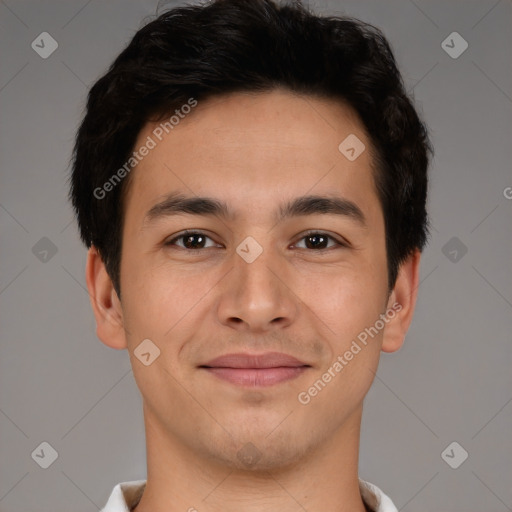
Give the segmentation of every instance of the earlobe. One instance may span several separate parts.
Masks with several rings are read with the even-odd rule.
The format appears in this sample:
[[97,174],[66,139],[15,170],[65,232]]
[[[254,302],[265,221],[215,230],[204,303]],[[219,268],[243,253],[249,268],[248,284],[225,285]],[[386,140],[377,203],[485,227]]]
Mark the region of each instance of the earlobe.
[[112,348],[119,349],[127,348],[121,305],[111,279],[106,270],[105,266],[97,249],[92,245],[88,251],[86,267],[86,281],[89,292],[90,299],[97,326],[96,331],[98,338],[106,345]]
[[397,279],[393,290],[388,301],[386,313],[389,319],[384,331],[382,347],[382,352],[394,352],[400,349],[403,344],[406,335],[412,320],[416,303],[419,280],[419,270],[421,253],[417,248],[400,267]]

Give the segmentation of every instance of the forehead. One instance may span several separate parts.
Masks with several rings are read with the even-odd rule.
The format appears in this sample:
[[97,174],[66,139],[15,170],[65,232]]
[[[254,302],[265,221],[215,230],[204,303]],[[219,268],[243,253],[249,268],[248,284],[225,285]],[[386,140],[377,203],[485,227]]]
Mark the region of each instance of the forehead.
[[[126,211],[130,218],[144,216],[148,209],[164,195],[176,191],[189,195],[214,196],[233,205],[233,211],[253,215],[263,207],[268,210],[269,203],[277,203],[277,198],[288,198],[309,193],[321,194],[338,192],[362,204],[362,208],[372,209],[376,200],[372,170],[371,145],[363,126],[353,109],[341,101],[294,94],[283,90],[261,93],[236,93],[214,97],[198,104],[189,114],[180,116],[179,122],[162,134],[161,123],[148,123],[141,132],[135,145],[135,150],[151,139],[155,145],[132,171],[131,181],[126,200]],[[351,162],[340,149],[340,143],[355,136],[366,149]]]

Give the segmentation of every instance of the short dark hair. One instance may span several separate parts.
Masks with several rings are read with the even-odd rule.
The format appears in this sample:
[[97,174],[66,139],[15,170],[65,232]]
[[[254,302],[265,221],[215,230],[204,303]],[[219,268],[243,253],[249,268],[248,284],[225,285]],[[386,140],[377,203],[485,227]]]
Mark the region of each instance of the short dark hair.
[[422,122],[407,93],[390,46],[380,29],[356,18],[344,16],[317,16],[298,1],[287,4],[278,4],[271,0],[215,0],[204,5],[182,6],[168,10],[139,30],[103,76],[91,88],[88,95],[86,113],[77,133],[73,154],[70,196],[77,217],[81,238],[87,247],[94,245],[98,250],[119,297],[124,200],[131,174],[101,199],[95,194],[131,156],[138,135],[147,122],[160,121],[192,98],[200,101],[218,95],[240,91],[266,92],[280,87],[296,93],[344,101],[356,111],[371,142],[375,184],[385,221],[389,292],[393,289],[400,265],[417,248],[423,250],[429,235],[426,201],[428,180],[427,171],[432,150],[426,125]]

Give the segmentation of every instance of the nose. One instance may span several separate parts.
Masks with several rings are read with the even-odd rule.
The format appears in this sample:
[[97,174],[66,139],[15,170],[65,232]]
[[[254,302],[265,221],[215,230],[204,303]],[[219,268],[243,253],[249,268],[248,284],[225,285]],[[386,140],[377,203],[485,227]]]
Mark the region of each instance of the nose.
[[234,268],[222,282],[217,313],[219,321],[223,324],[239,331],[254,332],[266,332],[287,327],[292,324],[298,313],[299,298],[293,293],[293,285],[291,277],[286,271],[284,263],[280,263],[277,256],[272,253],[270,249],[265,249],[260,256],[250,263],[246,261],[235,252],[234,257]]

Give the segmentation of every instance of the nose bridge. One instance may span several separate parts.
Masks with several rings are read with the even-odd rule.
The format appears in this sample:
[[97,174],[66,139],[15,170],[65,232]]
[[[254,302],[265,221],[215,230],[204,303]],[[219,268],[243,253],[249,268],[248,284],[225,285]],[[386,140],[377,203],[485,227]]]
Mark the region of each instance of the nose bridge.
[[[277,292],[275,280],[275,271],[271,271],[271,265],[277,266],[278,264],[275,257],[272,257],[272,248],[268,246],[259,250],[254,245],[254,243],[249,240],[241,243],[237,249],[237,257],[235,260],[235,273],[243,291],[253,294],[267,294],[272,295]],[[246,252],[246,254],[239,254]]]
[[275,280],[275,273],[270,270],[272,264],[277,267],[278,263],[273,255],[273,251],[269,243],[264,247],[259,244],[254,238],[249,237],[237,247],[237,257],[235,260],[235,272],[237,281],[240,287],[239,293],[241,297],[246,296],[244,300],[248,301],[248,305],[254,303],[253,307],[261,308],[274,306],[279,292],[279,287]]
[[277,324],[286,325],[293,320],[296,311],[296,306],[293,295],[283,282],[284,270],[278,256],[269,244],[261,244],[252,237],[248,237],[239,244],[233,257],[234,269],[229,274],[228,281],[221,297],[218,312],[221,322],[232,326],[243,327],[253,330],[266,330]]

